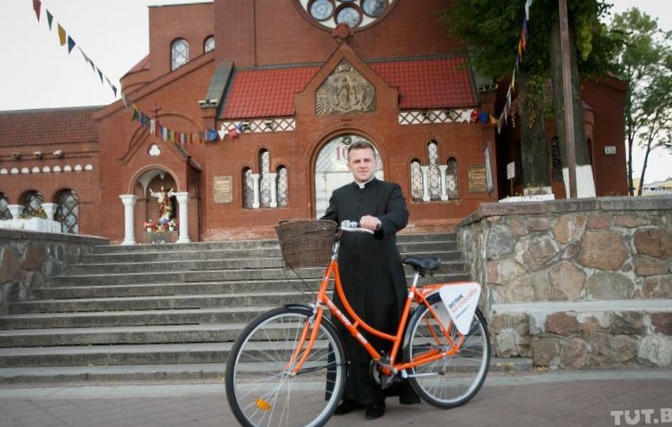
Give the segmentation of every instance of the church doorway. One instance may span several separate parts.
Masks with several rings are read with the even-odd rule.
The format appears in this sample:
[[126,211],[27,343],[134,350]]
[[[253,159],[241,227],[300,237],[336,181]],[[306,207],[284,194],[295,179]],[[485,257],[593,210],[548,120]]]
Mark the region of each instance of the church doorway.
[[[352,182],[352,175],[348,169],[347,164],[347,150],[350,144],[361,141],[369,142],[375,147],[375,145],[365,138],[359,135],[351,134],[345,134],[336,137],[327,142],[318,154],[315,166],[315,206],[316,208],[315,217],[319,218],[326,212],[331,194],[334,190],[348,183]],[[378,166],[374,176],[382,180],[384,176],[382,162],[379,154],[376,148],[376,156]]]

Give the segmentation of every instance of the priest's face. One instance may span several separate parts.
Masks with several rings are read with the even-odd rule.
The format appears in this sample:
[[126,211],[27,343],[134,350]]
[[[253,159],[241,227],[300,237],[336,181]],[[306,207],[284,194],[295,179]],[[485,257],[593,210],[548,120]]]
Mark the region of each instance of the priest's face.
[[348,155],[348,168],[352,173],[355,181],[362,183],[369,181],[373,176],[377,167],[377,164],[375,154],[371,147],[365,147],[361,148],[357,148],[349,150]]

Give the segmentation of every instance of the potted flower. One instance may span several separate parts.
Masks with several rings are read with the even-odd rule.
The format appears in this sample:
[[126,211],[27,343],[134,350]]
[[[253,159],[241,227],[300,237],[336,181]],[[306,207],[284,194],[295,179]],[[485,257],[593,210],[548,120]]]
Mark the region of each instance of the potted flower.
[[148,219],[147,221],[143,223],[143,227],[145,228],[147,232],[152,232],[154,229],[156,225],[151,219]]
[[168,227],[169,231],[173,231],[177,228],[179,224],[177,220],[173,218],[168,223]]

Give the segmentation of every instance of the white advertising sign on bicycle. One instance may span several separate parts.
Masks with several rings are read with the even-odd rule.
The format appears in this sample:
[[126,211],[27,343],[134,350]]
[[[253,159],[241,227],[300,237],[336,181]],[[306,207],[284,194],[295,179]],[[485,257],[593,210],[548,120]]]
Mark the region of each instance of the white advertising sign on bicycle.
[[478,304],[481,291],[481,287],[479,283],[473,282],[444,286],[440,288],[439,292],[441,299],[458,330],[462,334],[467,334],[470,329],[472,320]]

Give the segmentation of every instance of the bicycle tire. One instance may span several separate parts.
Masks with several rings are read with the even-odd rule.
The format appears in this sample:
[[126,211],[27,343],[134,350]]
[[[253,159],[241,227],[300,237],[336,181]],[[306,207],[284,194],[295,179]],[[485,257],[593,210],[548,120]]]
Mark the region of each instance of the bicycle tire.
[[261,315],[245,327],[233,346],[227,362],[225,382],[227,400],[234,415],[240,424],[245,427],[298,426],[321,427],[329,420],[341,399],[345,388],[346,360],[340,336],[327,317],[322,319],[316,342],[300,373],[293,376],[288,374],[287,366],[303,326],[312,320],[312,310],[306,306],[295,305],[276,308]]
[[[458,354],[445,357],[409,370],[409,382],[420,397],[428,403],[439,408],[450,408],[463,405],[476,395],[482,386],[489,368],[491,351],[487,325],[481,312],[477,309],[474,315],[469,332]],[[406,361],[411,361],[419,354],[433,348],[448,349],[450,345],[446,336],[442,333],[437,321],[427,306],[421,304],[414,311],[410,319],[404,341],[403,353]],[[443,308],[439,293],[428,296],[428,303],[434,310]],[[451,319],[447,329],[453,338],[458,337],[458,331]]]

